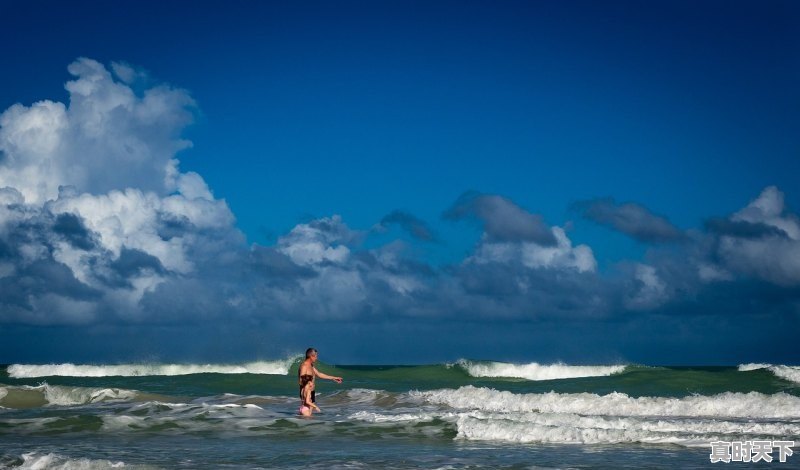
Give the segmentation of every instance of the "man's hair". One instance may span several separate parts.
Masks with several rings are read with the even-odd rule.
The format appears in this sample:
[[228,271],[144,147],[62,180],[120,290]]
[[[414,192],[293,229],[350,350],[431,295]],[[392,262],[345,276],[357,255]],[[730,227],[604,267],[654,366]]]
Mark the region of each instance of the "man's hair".
[[317,350],[314,348],[308,348],[306,351],[305,356],[307,359],[311,357],[312,353],[317,353]]

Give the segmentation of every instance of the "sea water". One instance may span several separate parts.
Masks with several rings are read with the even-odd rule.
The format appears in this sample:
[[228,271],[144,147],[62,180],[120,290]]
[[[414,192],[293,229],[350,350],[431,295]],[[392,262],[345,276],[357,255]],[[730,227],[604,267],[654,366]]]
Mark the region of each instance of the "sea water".
[[[595,366],[556,364],[520,364],[463,360],[450,364],[411,366],[344,366],[317,364],[323,372],[344,377],[343,385],[317,380],[317,401],[323,412],[308,418],[298,416],[297,359],[231,364],[12,365],[0,367],[0,468],[232,468],[419,468],[442,469],[483,468],[800,468],[800,367],[752,363],[731,367],[656,367],[621,364]],[[779,464],[777,448],[772,463],[710,463],[711,441],[746,442],[759,441],[796,441],[798,452]]]

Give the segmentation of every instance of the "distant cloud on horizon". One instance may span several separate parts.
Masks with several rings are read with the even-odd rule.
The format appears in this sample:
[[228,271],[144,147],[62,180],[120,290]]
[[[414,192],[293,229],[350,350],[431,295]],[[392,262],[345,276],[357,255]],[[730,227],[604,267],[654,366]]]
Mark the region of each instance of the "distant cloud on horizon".
[[[588,200],[575,205],[584,217],[652,245],[643,260],[624,261],[601,273],[591,245],[573,242],[571,231],[547,224],[541,216],[500,195],[469,192],[459,196],[442,216],[457,227],[463,220],[475,222],[482,235],[472,250],[457,263],[440,268],[414,256],[400,238],[376,247],[365,242],[372,231],[352,228],[336,214],[298,224],[270,245],[248,244],[225,200],[216,198],[200,174],[182,171],[176,154],[192,145],[180,136],[191,121],[196,104],[186,91],[160,84],[136,93],[130,84],[144,76],[127,64],[112,64],[112,72],[94,60],[82,58],[69,65],[69,105],[51,101],[12,105],[0,117],[0,324],[61,325],[222,322],[266,322],[426,320],[468,319],[472,321],[565,319],[587,321],[648,313],[703,312],[703,298],[717,299],[723,291],[734,307],[724,315],[762,314],[764,309],[796,315],[800,289],[800,218],[786,209],[780,189],[768,186],[749,205],[726,217],[709,217],[704,228],[683,231],[637,202],[618,204],[612,198]],[[395,224],[419,240],[443,242],[424,221],[405,211],[392,211],[374,226],[384,229]],[[748,296],[749,301],[736,305],[737,296]]]

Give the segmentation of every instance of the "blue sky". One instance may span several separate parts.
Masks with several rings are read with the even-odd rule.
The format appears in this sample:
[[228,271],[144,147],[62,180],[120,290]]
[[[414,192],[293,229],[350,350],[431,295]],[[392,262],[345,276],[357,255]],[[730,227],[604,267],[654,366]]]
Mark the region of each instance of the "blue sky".
[[[525,361],[684,363],[798,362],[798,351],[789,344],[800,317],[800,239],[798,217],[800,35],[796,32],[800,9],[794,2],[343,2],[186,4],[7,1],[0,3],[3,72],[0,76],[0,189],[5,186],[0,274],[0,361],[238,360],[286,355],[314,343],[339,362],[430,362],[465,357]],[[741,325],[761,325],[744,337]]]

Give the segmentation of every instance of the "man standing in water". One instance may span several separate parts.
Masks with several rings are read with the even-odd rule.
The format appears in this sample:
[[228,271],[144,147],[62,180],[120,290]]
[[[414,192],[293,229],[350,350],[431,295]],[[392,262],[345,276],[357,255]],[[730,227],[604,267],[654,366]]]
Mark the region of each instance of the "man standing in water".
[[338,383],[342,383],[342,378],[325,374],[318,371],[314,366],[318,358],[318,354],[317,350],[313,348],[309,348],[306,352],[304,361],[300,366],[298,371],[301,403],[300,414],[304,416],[311,416],[312,412],[312,408],[319,411],[319,409],[315,404],[315,386],[314,381],[316,376],[322,379],[332,380]]

